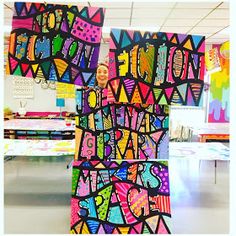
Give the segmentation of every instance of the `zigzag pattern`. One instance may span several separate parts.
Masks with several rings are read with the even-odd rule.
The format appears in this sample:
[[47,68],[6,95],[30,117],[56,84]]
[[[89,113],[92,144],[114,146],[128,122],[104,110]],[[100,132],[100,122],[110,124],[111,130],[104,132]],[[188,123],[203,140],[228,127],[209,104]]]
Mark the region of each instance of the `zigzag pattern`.
[[150,104],[176,104],[196,106],[201,105],[201,96],[203,88],[204,74],[204,65],[205,37],[201,36],[167,33],[160,32],[156,33],[123,30],[117,29],[111,30],[110,51],[109,55],[110,59],[109,64],[108,100],[112,102],[122,102]]

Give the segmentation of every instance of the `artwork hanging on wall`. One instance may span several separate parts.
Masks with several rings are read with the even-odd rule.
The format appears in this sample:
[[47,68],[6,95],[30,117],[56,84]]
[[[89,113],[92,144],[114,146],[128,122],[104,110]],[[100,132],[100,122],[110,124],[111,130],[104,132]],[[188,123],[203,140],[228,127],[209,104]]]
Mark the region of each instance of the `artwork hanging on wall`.
[[164,161],[146,161],[142,162],[138,161],[87,161],[85,162],[74,162],[73,167],[72,193],[71,206],[71,233],[80,234],[170,234],[170,222],[171,218],[169,180],[168,163]]
[[52,4],[16,2],[15,5],[12,23],[12,31],[10,35],[8,55],[8,61],[6,69],[6,73],[28,77],[39,78],[84,86],[93,86],[95,81],[95,75],[98,59],[104,15],[104,8],[83,7],[68,5],[56,5]]
[[130,159],[168,159],[168,148],[169,142],[168,131],[169,123],[168,106],[154,104],[154,105],[116,103],[108,103],[107,98],[107,90],[85,89],[81,88],[76,90],[76,109],[77,113],[76,120],[76,146],[75,159],[95,160]]
[[221,70],[221,68],[219,56],[218,50],[217,48],[213,48],[211,49],[207,52],[205,54],[205,61],[206,67],[208,74],[210,74]]
[[75,85],[71,84],[61,83],[62,82],[57,82],[56,85],[56,97],[59,98],[75,98]]
[[230,111],[229,104],[229,88],[230,84],[229,77],[229,59],[222,57],[223,56],[219,53],[220,47],[220,45],[213,45],[213,47],[217,49],[219,55],[221,67],[221,71],[216,72],[211,74],[210,77],[210,84],[209,101],[208,118],[208,122],[214,122],[225,123],[229,122],[229,115]]
[[14,75],[13,80],[13,97],[16,98],[33,98],[34,96],[34,82],[32,78],[19,77],[15,77]]
[[159,33],[144,32],[116,29],[112,29],[111,34],[109,58],[109,66],[108,97],[109,101],[133,103],[152,104],[179,104],[193,106],[199,106],[202,102],[201,96],[203,88],[205,66],[204,62],[205,42],[205,36],[200,36],[158,32]]

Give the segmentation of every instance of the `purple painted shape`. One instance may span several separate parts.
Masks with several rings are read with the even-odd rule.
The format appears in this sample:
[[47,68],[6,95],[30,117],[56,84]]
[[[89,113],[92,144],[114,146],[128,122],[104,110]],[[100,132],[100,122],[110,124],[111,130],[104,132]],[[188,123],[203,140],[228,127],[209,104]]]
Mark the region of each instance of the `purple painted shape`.
[[195,54],[191,54],[193,55],[194,62],[196,66],[197,67],[199,60],[199,55]]
[[90,61],[90,65],[89,67],[90,69],[94,69],[98,66],[97,65],[99,53],[99,49],[101,48],[97,47],[94,47],[94,50]]
[[170,193],[169,184],[169,178],[168,167],[164,166],[161,166],[159,169],[156,165],[153,169],[154,174],[158,176],[161,179],[162,183],[162,184],[159,190],[158,191],[159,193],[164,194],[164,193],[168,194]]
[[185,40],[188,35],[184,34],[178,34],[178,38],[180,43],[181,43]]
[[83,80],[81,74],[80,72],[80,74],[76,76],[74,84],[77,85],[83,86],[84,85]]
[[164,137],[162,139],[159,144],[158,157],[158,158],[161,157],[161,159],[169,159],[169,136],[167,132]]

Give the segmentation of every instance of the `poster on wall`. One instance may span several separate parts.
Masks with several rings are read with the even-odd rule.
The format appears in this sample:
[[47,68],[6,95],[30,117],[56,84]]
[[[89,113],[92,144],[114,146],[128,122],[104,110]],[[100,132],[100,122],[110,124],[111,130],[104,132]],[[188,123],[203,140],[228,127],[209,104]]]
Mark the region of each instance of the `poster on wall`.
[[221,70],[220,60],[218,50],[217,48],[213,48],[211,49],[207,52],[205,54],[205,61],[206,67],[208,74],[210,74]]
[[170,222],[171,218],[169,181],[168,162],[164,161],[147,161],[143,162],[137,161],[91,161],[79,162],[77,161],[73,163],[72,184],[71,213],[71,233],[78,234],[169,234],[171,230]]
[[229,115],[230,111],[229,104],[229,91],[230,87],[229,74],[229,59],[225,58],[219,53],[220,47],[222,45],[213,45],[213,47],[217,49],[220,60],[221,67],[221,71],[220,71],[210,74],[210,84],[209,101],[208,118],[208,122],[216,123],[225,123],[229,122]]
[[84,86],[93,86],[95,81],[95,75],[98,59],[104,16],[104,8],[74,6],[70,5],[60,5],[41,3],[15,2],[14,13],[12,21],[12,31],[10,35],[6,73],[16,75],[27,77],[39,78]]
[[34,82],[32,78],[19,77],[15,77],[14,75],[13,80],[13,97],[16,98],[34,98]]
[[151,105],[118,103],[108,103],[107,96],[107,89],[100,90],[92,89],[85,89],[81,88],[76,90],[76,141],[75,160],[111,160],[115,159],[119,160],[126,159],[140,159],[144,160],[151,159],[168,159],[169,155],[168,151],[169,139],[169,113],[168,106],[155,104]]
[[118,102],[167,105],[176,104],[195,106],[201,105],[202,101],[201,97],[203,88],[204,80],[205,62],[204,58],[205,46],[205,37],[203,36],[169,33],[157,32],[159,33],[144,32],[116,29],[112,29],[110,35],[109,68],[108,95],[108,100]]

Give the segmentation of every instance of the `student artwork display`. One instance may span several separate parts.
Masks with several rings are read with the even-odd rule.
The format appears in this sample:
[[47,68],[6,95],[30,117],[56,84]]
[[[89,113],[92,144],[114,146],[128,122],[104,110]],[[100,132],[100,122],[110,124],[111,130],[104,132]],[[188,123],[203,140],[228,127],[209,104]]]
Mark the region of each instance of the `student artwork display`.
[[12,23],[12,31],[10,36],[10,40],[8,54],[8,61],[6,70],[7,74],[18,75],[28,77],[39,78],[84,86],[93,86],[95,81],[95,75],[98,59],[102,29],[104,18],[104,8],[83,7],[68,5],[59,5],[39,3],[17,2],[16,1]]
[[74,162],[73,167],[72,193],[71,206],[71,233],[86,234],[170,234],[170,220],[171,214],[170,207],[169,176],[167,162],[161,161],[148,161],[144,162],[136,161],[88,161],[84,162]]
[[58,99],[65,98],[75,98],[75,85],[71,84],[61,83],[62,82],[57,82],[56,87],[56,96]]
[[13,77],[13,97],[16,98],[33,98],[34,96],[34,82],[32,78],[18,77]]
[[[208,117],[208,122],[214,122],[212,123],[218,122],[222,123],[229,122],[229,115],[230,111],[229,104],[229,89],[230,84],[229,77],[229,59],[223,58],[221,54],[218,52],[220,58],[221,70],[210,75],[210,85]],[[220,46],[221,45],[213,45],[213,47],[217,49],[219,52]]]
[[128,159],[168,159],[168,148],[169,142],[168,131],[169,119],[167,106],[134,104],[116,103],[108,103],[106,95],[108,90],[82,89],[77,89],[76,94],[76,108],[77,112],[76,123],[76,148],[75,159],[97,160]]
[[153,104],[179,104],[193,106],[197,106],[201,104],[201,97],[204,81],[204,73],[205,67],[204,62],[205,40],[204,36],[189,35],[159,32],[155,33],[124,30],[116,29],[112,29],[111,34],[109,58],[108,101],[132,103]]
[[216,48],[212,48],[212,49],[207,52],[206,52],[205,56],[205,60],[206,68],[208,72],[208,74],[210,74],[221,70],[221,68],[219,56],[218,49]]

